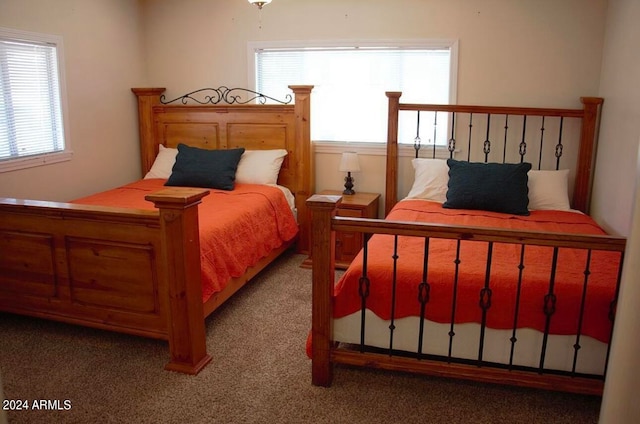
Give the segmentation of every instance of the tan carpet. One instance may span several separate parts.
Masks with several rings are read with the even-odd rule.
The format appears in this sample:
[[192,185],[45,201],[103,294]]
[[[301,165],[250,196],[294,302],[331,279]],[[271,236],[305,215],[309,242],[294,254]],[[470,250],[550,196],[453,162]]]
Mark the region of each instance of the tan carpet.
[[8,411],[9,423],[359,423],[596,423],[600,405],[599,398],[343,367],[336,367],[332,388],[316,388],[310,384],[310,362],[305,355],[305,340],[310,324],[310,270],[298,268],[304,257],[289,253],[207,319],[208,347],[214,361],[195,377],[163,371],[167,358],[167,345],[163,342],[0,313],[0,368],[6,399],[70,401],[71,410],[50,410]]

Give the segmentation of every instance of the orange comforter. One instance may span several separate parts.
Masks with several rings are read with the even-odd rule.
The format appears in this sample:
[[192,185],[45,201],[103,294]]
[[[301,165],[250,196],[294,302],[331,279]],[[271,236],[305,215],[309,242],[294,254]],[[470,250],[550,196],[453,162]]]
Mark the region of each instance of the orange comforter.
[[[234,191],[212,190],[199,206],[199,221],[202,265],[203,301],[224,288],[230,278],[241,276],[247,268],[255,264],[274,249],[294,238],[298,231],[298,226],[283,194],[277,187],[260,185],[236,184]],[[164,179],[148,179],[139,181],[111,190],[75,200],[73,203],[155,210],[154,204],[144,199],[145,195],[164,189]]]
[[[411,221],[539,231],[591,234],[606,234],[590,217],[579,213],[555,211],[532,211],[530,216],[519,216],[481,211],[443,209],[439,203],[415,200],[406,200],[397,204],[387,219],[399,221]],[[612,324],[608,318],[610,305],[615,293],[620,253],[592,252],[582,333],[604,342],[608,341]],[[560,249],[554,292],[557,296],[556,311],[551,320],[550,334],[577,334],[579,312],[587,254],[584,250]],[[518,279],[521,245],[495,244],[493,248],[493,256],[490,276],[491,302],[487,317],[487,326],[496,329],[511,329],[514,322],[516,292]],[[518,326],[545,331],[544,298],[549,290],[553,249],[549,247],[526,246]],[[455,318],[456,323],[481,322],[480,293],[485,283],[488,242],[461,241],[461,246]],[[427,280],[431,286],[430,299],[426,308],[425,318],[440,323],[449,323],[451,319],[456,252],[456,241],[432,239],[430,243]],[[420,316],[420,305],[418,301],[418,285],[422,279],[424,239],[400,236],[398,243],[399,249],[397,267],[398,282],[394,317]],[[391,287],[393,260],[393,236],[374,235],[369,242],[368,276],[371,283],[366,307],[383,319],[391,319]],[[360,310],[361,302],[358,292],[358,282],[362,274],[362,251],[336,285],[334,293],[334,317],[339,318]]]

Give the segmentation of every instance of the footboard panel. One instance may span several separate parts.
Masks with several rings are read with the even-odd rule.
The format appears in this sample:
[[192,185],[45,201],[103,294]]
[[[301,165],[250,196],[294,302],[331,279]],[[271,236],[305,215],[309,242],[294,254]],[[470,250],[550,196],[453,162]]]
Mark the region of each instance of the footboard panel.
[[69,278],[71,301],[78,304],[145,314],[158,314],[159,306],[156,295],[158,288],[157,267],[155,258],[156,252],[152,246],[79,238],[68,238],[67,249],[69,260]]
[[171,359],[165,369],[196,375],[211,359],[206,350],[202,293],[198,211],[198,205],[209,190],[172,187],[145,197],[160,210],[154,211],[11,199],[0,199],[0,311],[27,315],[113,331],[168,340]]
[[159,257],[161,253],[159,216],[157,212],[135,211],[97,211],[93,208],[68,207],[63,204],[43,206],[40,201],[37,206],[25,204],[20,207],[3,207],[0,211],[0,310],[42,317],[157,338],[167,339],[167,300],[158,293],[167,293],[160,280]]
[[50,234],[44,234],[27,232],[1,231],[0,236],[0,293],[7,293],[17,297],[22,295],[45,298],[56,297],[58,290],[57,281],[55,271],[54,237]]
[[[311,346],[314,385],[331,384],[333,362],[354,365],[590,394],[601,394],[606,373],[608,345],[612,332],[626,240],[618,237],[423,223],[335,217],[335,207],[341,200],[334,196],[314,196],[308,200],[313,219],[313,317]],[[334,286],[334,249],[332,238],[335,231],[361,232],[366,241],[364,248],[338,285]],[[509,274],[494,272],[494,268],[508,264]],[[532,253],[545,251],[545,261]]]

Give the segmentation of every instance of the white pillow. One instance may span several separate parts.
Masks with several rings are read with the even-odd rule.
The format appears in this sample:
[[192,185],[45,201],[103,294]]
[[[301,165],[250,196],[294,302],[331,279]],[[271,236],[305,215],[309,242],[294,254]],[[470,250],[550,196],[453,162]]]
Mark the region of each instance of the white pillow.
[[412,160],[412,164],[415,172],[414,181],[412,188],[406,198],[409,199],[422,199],[434,201],[442,203],[446,202],[446,195],[448,187],[449,174],[448,174],[449,168],[446,161],[441,159],[417,158]]
[[539,170],[530,170],[528,173],[529,204],[528,206],[529,210],[570,210],[570,203],[568,195],[568,181],[569,169],[555,171]]
[[246,184],[276,184],[279,172],[284,158],[287,154],[287,151],[283,149],[277,149],[273,150],[245,150],[241,158],[237,168],[235,182]]
[[166,179],[170,177],[172,170],[178,151],[176,148],[166,148],[164,145],[160,144],[158,154],[151,168],[144,178],[145,179],[157,178]]

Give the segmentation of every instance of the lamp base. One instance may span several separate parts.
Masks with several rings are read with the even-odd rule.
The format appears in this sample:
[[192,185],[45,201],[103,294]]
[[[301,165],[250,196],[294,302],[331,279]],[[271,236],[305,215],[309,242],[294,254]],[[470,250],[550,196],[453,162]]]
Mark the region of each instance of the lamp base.
[[356,193],[353,189],[353,179],[350,172],[348,172],[346,177],[345,178],[345,189],[342,194],[348,195],[352,195]]

